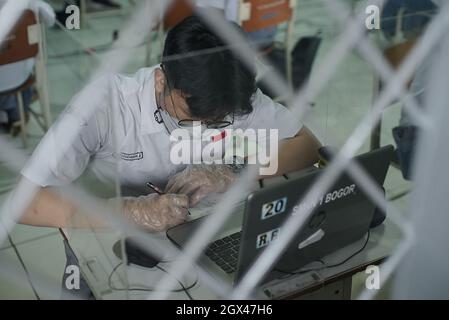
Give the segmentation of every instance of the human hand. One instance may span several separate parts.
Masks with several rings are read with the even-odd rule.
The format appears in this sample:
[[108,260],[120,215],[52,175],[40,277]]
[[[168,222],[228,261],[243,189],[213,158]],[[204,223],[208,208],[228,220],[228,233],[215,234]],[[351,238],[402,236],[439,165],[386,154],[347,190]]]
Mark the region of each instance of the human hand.
[[222,193],[226,191],[231,184],[235,181],[236,177],[235,173],[230,168],[225,165],[217,165],[215,164],[209,165],[202,164],[198,165],[189,166],[185,169],[171,178],[168,183],[165,190],[166,193],[183,194],[189,196],[190,204],[191,208],[195,206],[210,193]]
[[149,194],[149,195],[137,197],[128,197],[122,198],[123,210],[124,216],[130,221],[147,229],[158,232],[164,231],[185,221],[188,212],[189,200],[186,195],[178,194],[165,194],[161,195],[155,194]]

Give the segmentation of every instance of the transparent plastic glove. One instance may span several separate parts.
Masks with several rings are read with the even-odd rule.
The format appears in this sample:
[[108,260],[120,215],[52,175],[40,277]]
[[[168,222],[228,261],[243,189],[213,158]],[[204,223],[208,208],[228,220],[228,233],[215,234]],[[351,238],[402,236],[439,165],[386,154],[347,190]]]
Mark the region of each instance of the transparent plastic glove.
[[213,192],[208,194],[204,197],[197,203],[195,205],[193,208],[198,210],[207,209],[212,207],[218,203],[223,195],[222,193],[217,193]]
[[202,164],[189,166],[185,169],[171,178],[166,187],[166,193],[184,194],[190,197],[190,207],[195,207],[201,200],[211,193],[224,193],[228,188],[236,179],[236,175],[230,168],[225,165],[218,165],[214,164],[210,165]]
[[137,197],[126,197],[122,198],[123,213],[125,217],[130,221],[149,230],[159,232],[164,231],[173,226],[180,224],[186,220],[187,210],[189,203],[188,197],[184,195],[170,194],[159,195],[157,194],[149,194],[149,195]]

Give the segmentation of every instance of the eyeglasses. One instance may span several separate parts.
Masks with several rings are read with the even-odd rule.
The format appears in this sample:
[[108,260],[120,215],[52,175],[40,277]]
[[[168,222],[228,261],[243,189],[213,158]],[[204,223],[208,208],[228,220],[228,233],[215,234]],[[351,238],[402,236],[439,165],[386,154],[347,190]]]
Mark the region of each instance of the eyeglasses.
[[[234,121],[234,113],[232,113],[232,120],[230,121],[224,120],[207,122],[205,121],[200,121],[205,124],[208,129],[222,129],[227,127],[233,125]],[[193,127],[195,122],[197,122],[201,120],[184,119],[178,121],[178,125],[181,127],[186,128]]]
[[[199,122],[199,121],[205,124],[207,129],[221,129],[225,128],[234,124],[235,115],[232,112],[232,120],[230,121],[226,120],[214,121],[207,121],[188,119],[182,119],[178,121],[178,126],[182,128],[189,128],[193,127],[195,123]],[[165,75],[169,91],[170,97],[176,117],[178,120],[179,118],[177,115],[175,106],[173,98],[171,93],[172,93],[171,87],[164,67],[161,63],[160,66]],[[229,116],[229,114],[224,117],[225,118]]]

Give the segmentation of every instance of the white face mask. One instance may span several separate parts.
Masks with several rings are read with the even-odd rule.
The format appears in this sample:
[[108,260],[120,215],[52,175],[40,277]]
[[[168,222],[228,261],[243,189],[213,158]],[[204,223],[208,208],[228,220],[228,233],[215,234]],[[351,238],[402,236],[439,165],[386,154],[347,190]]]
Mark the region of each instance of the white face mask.
[[[226,135],[225,129],[210,129],[200,121],[194,121],[191,126],[179,126],[179,120],[173,117],[164,109],[158,106],[158,110],[154,114],[155,118],[158,123],[163,123],[172,141],[172,136],[177,137],[177,139],[173,139],[179,146],[184,145],[185,148],[190,150],[191,160],[195,163],[201,163],[203,160],[203,151],[211,149],[213,143],[220,151],[214,148],[213,156],[207,159],[221,159],[224,155],[224,139]],[[225,128],[229,129],[233,127],[232,125]],[[184,137],[182,139],[178,139],[180,137]]]
[[[192,126],[179,126],[179,119],[173,117],[162,107],[158,106],[158,108],[154,115],[157,122],[159,123],[163,123],[169,135],[176,129],[183,129],[188,131],[191,138],[196,139],[201,139],[202,136],[204,139],[206,134],[208,139],[210,137],[212,139],[216,134],[217,130],[224,133],[224,129],[210,129],[204,124],[200,121],[194,121]],[[232,128],[232,125],[226,127],[227,129]],[[157,117],[159,113],[160,117]]]

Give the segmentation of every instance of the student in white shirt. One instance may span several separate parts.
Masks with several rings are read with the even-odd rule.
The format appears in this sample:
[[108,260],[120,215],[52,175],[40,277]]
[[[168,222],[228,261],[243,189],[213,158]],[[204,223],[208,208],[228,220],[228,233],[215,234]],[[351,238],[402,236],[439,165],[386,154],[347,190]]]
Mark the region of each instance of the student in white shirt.
[[[174,163],[170,156],[170,134],[182,124],[191,120],[200,120],[203,126],[211,127],[241,129],[277,129],[280,140],[285,140],[284,148],[279,149],[277,174],[298,170],[310,166],[317,161],[320,144],[310,131],[285,107],[273,101],[256,88],[254,72],[243,65],[230,49],[210,50],[216,48],[223,48],[224,43],[196,17],[190,17],[169,31],[165,42],[162,65],[141,69],[134,76],[112,75],[99,79],[91,85],[101,102],[90,115],[85,114],[93,107],[75,103],[79,99],[74,99],[40,143],[21,175],[29,182],[41,188],[19,222],[27,225],[57,227],[84,227],[85,221],[72,222],[72,218],[82,211],[77,205],[59,197],[53,188],[70,184],[78,179],[88,167],[103,181],[119,181],[123,191],[122,211],[125,219],[150,231],[161,231],[185,221],[188,207],[195,206],[208,195],[225,192],[233,183],[237,175],[234,167],[223,164],[203,164],[190,166]],[[74,125],[80,129],[73,142],[66,141],[66,129]],[[166,194],[153,193],[145,184],[149,181],[165,190]],[[81,296],[88,299],[91,295],[84,284]],[[107,221],[88,221],[89,224],[107,225]],[[67,251],[68,264],[77,260]],[[114,199],[105,201],[106,207],[115,204]],[[88,97],[81,93],[81,101]],[[21,201],[13,197],[10,201]]]
[[[93,116],[83,120],[76,112],[85,106],[71,104],[47,135],[52,138],[43,140],[35,152],[29,164],[22,172],[23,176],[43,188],[20,222],[33,225],[58,227],[66,226],[69,219],[77,209],[72,205],[57,207],[50,205],[58,200],[46,187],[66,185],[76,180],[89,164],[96,176],[112,181],[117,174],[122,186],[139,194],[148,194],[149,190],[144,184],[149,180],[163,188],[171,177],[185,169],[185,165],[174,164],[170,158],[170,133],[179,126],[178,120],[194,119],[212,127],[218,122],[232,119],[231,128],[274,129],[279,130],[279,139],[288,139],[286,147],[279,152],[279,173],[296,170],[312,165],[317,159],[318,141],[288,109],[273,101],[256,88],[254,73],[245,67],[230,50],[207,54],[189,55],[185,58],[170,59],[171,56],[180,56],[196,51],[219,47],[225,45],[196,17],[190,17],[169,32],[165,44],[162,66],[139,70],[133,78],[117,75],[107,77],[109,91],[97,94],[104,95],[103,104],[99,105]],[[234,180],[235,176],[226,165],[216,165],[219,175],[209,168],[192,170],[168,184],[178,189],[167,190],[177,194],[160,195],[154,194],[136,198],[126,198],[124,212],[126,218],[152,230],[160,231],[183,221],[187,212],[185,208],[189,205],[194,205],[210,192],[224,192]],[[78,121],[82,127],[81,132],[61,157],[59,162],[52,161],[64,145],[66,121]],[[114,147],[114,136],[119,148],[118,155]],[[115,171],[117,161],[120,166],[119,173]]]

